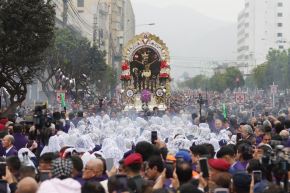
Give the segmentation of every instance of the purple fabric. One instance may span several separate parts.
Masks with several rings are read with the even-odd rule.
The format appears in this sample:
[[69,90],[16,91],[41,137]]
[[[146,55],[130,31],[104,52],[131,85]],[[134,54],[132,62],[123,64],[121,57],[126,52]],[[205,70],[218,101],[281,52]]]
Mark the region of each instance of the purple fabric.
[[28,140],[26,136],[20,133],[14,133],[13,136],[15,140],[14,146],[17,151],[20,150],[20,149],[25,147],[28,142]]
[[82,174],[80,174],[75,177],[73,179],[79,182],[81,185],[82,187],[84,185],[86,181],[82,178]]
[[237,171],[245,171],[248,163],[246,160],[246,162],[242,162],[238,161],[233,165],[233,168]]
[[257,145],[261,143],[263,139],[261,138],[263,137],[260,136],[256,137],[256,143]]
[[14,156],[18,156],[18,152],[14,146],[6,153],[5,151],[5,156],[7,157]]
[[282,141],[282,144],[286,147],[290,147],[290,138],[287,139]]

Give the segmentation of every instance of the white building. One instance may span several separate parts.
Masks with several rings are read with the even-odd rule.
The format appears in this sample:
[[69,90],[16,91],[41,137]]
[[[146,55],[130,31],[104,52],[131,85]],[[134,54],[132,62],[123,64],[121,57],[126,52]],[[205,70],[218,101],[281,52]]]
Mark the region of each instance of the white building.
[[245,7],[240,13],[238,17],[237,48],[237,58],[239,65],[240,69],[244,71],[244,74],[250,74],[252,69],[257,65],[264,63],[266,61],[266,57],[270,49],[288,49],[290,46],[290,0],[245,0]]

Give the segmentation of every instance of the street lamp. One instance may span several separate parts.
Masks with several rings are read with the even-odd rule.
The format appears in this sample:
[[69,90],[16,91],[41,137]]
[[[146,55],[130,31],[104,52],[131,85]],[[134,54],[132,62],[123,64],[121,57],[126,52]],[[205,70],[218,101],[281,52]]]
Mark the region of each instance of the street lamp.
[[138,24],[134,27],[148,26],[153,26],[157,24],[153,22],[152,23]]

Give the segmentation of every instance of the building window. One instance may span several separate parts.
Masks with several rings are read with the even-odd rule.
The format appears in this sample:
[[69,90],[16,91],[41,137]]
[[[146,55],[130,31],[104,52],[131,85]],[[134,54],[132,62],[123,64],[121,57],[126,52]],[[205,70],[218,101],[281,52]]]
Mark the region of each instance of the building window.
[[280,12],[276,15],[279,17],[283,17],[283,13]]
[[84,0],[77,0],[77,7],[84,7]]
[[283,27],[283,23],[278,23],[277,26],[279,27]]
[[283,3],[282,2],[278,2],[278,7],[283,7]]
[[279,49],[284,49],[284,46],[283,45],[279,45]]
[[281,33],[277,33],[277,37],[282,37],[284,35]]

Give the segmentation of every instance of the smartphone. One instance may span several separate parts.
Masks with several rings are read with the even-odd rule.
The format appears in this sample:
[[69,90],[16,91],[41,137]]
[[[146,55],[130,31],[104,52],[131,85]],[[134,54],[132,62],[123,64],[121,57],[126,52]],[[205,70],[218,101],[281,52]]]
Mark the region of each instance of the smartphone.
[[236,142],[240,141],[242,138],[242,133],[237,133]]
[[262,174],[261,170],[255,170],[252,172],[254,177],[254,182],[255,184],[261,181],[262,179]]
[[203,178],[208,178],[209,176],[209,171],[207,158],[200,158],[199,162],[200,168],[200,170],[202,173]]
[[252,117],[255,117],[255,111],[252,111]]
[[113,169],[114,163],[114,159],[112,158],[107,158],[106,161],[106,165],[107,171],[111,171],[112,167]]
[[0,176],[6,176],[6,162],[0,162]]
[[269,112],[265,112],[265,116],[269,117],[267,116],[269,116]]
[[8,192],[7,189],[8,185],[6,181],[4,180],[0,180],[0,193],[7,193]]
[[174,163],[169,161],[168,160],[165,164],[166,172],[166,178],[168,179],[173,178],[174,167]]
[[47,171],[43,172],[39,172],[39,181],[42,182],[46,180],[50,179],[49,172],[45,172]]
[[158,138],[157,137],[157,131],[152,131],[151,134],[151,140],[152,144],[155,144],[155,142]]
[[214,191],[214,193],[229,193],[229,189],[227,188],[216,188]]

